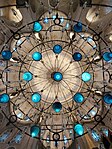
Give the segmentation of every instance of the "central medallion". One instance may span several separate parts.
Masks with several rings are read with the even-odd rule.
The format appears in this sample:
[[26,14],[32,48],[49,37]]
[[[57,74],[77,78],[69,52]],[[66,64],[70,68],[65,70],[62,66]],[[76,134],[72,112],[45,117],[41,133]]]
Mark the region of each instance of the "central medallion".
[[51,75],[51,77],[53,80],[58,82],[62,80],[63,78],[63,77],[62,73],[58,72],[53,72]]

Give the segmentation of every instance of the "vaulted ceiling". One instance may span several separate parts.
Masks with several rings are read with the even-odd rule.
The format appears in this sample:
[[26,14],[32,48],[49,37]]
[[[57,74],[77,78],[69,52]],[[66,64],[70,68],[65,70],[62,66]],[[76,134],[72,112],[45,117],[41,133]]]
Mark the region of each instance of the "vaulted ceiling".
[[111,106],[112,104],[112,0],[31,0],[0,0],[0,84],[0,149],[53,149],[101,149],[112,149],[112,118],[111,120],[112,110]]

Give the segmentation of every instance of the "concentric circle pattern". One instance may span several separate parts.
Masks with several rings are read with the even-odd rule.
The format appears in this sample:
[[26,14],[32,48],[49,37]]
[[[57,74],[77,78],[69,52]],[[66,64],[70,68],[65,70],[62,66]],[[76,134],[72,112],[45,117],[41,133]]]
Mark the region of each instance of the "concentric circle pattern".
[[[111,78],[111,72],[108,71],[112,57],[110,49],[107,50],[107,44],[100,36],[100,41],[104,45],[101,51],[97,41],[93,41],[93,36],[97,34],[93,29],[89,28],[87,33],[86,29],[86,25],[74,20],[70,23],[72,21],[65,17],[63,22],[60,15],[47,18],[47,12],[41,18],[24,26],[17,30],[16,34],[19,34],[19,40],[14,33],[2,48],[2,55],[5,60],[5,65],[2,71],[2,83],[4,87],[3,92],[7,94],[0,95],[0,101],[9,101],[10,109],[10,116],[15,115],[18,121],[14,122],[14,126],[18,128],[18,123],[25,125],[28,124],[31,126],[31,130],[25,133],[41,140],[46,140],[47,134],[50,134],[50,141],[64,141],[63,134],[67,137],[67,140],[72,142],[73,136],[69,135],[71,131],[75,138],[80,137],[88,132],[87,128],[88,122],[93,122],[93,128],[97,126],[101,121],[96,121],[95,116],[100,115],[102,116],[102,121],[108,111],[107,109],[103,116],[101,115],[102,109],[102,104],[110,107],[112,102],[112,96],[110,92],[106,96],[106,92],[109,92],[108,83]],[[70,27],[74,31],[75,37],[71,39],[70,34],[71,32]],[[10,53],[6,54],[6,49],[10,50]],[[28,27],[30,32],[24,32]],[[106,51],[110,54],[105,54]]]

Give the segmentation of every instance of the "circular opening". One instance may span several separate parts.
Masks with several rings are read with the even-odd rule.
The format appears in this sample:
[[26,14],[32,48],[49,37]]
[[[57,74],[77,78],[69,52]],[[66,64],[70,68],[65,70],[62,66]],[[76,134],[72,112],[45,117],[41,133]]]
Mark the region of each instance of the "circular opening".
[[49,5],[54,8],[57,7],[58,3],[58,0],[49,0]]
[[61,21],[60,20],[59,18],[58,18],[54,20],[55,25],[59,25]]

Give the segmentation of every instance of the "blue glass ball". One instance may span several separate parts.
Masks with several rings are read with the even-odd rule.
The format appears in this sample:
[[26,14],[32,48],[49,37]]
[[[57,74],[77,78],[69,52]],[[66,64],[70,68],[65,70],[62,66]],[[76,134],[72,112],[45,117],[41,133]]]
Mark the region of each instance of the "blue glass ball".
[[74,131],[75,131],[77,135],[83,135],[84,133],[84,127],[80,124],[76,124],[74,127]]
[[32,59],[36,61],[40,61],[42,58],[42,54],[39,52],[34,52],[32,55]]
[[53,72],[53,79],[56,81],[61,81],[63,79],[63,75],[59,72],[55,72],[54,74]]
[[31,98],[34,103],[36,103],[40,102],[41,99],[41,95],[38,93],[34,93]]
[[55,45],[53,48],[53,52],[56,54],[60,54],[62,50],[62,46],[58,45]]
[[0,103],[5,103],[9,102],[10,98],[8,94],[4,93],[5,94],[1,94],[0,97]]
[[56,102],[54,103],[53,103],[52,107],[55,112],[58,113],[60,112],[62,108],[62,104],[60,102]]
[[104,95],[103,99],[106,104],[112,104],[112,95],[108,94],[107,94],[105,95]]
[[82,103],[84,101],[84,97],[81,93],[77,93],[73,96],[73,100],[77,103]]
[[85,83],[86,82],[90,81],[92,77],[90,73],[86,72],[85,72],[83,73],[82,74],[82,79]]
[[112,58],[112,52],[110,52],[109,55],[110,58]]
[[30,130],[30,134],[33,138],[38,136],[40,132],[40,127],[35,125],[31,127]]
[[108,62],[109,61],[112,59],[112,53],[108,52],[105,52],[103,55],[103,59]]
[[78,33],[78,32],[82,32],[82,24],[83,23],[79,22],[78,23],[74,25],[73,30],[74,28],[74,31]]
[[33,76],[31,72],[25,72],[23,75],[23,80],[27,81],[31,81],[33,78]]
[[40,32],[42,30],[42,26],[39,22],[35,22],[33,26],[33,31],[36,32]]
[[82,57],[82,54],[78,52],[75,52],[72,57],[74,57],[72,58],[76,61],[81,61]]
[[12,56],[12,55],[11,51],[7,50],[9,51],[2,51],[2,54],[1,52],[3,59],[8,60],[10,60]]
[[43,22],[47,24],[49,23],[49,21],[47,17],[43,19],[45,20]]

